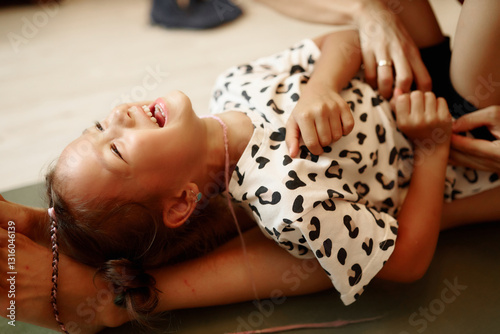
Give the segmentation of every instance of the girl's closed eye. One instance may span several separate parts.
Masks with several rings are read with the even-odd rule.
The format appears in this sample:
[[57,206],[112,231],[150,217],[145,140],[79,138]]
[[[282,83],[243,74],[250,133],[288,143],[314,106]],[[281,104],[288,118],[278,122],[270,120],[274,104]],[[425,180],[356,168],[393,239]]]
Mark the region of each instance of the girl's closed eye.
[[100,123],[101,122],[96,121],[95,124],[95,128],[96,126],[97,130],[102,131],[104,131],[104,129]]
[[[110,147],[112,152],[116,155],[121,159],[124,161],[125,161],[123,157],[122,156],[114,143],[112,143]],[[96,129],[102,132],[104,131],[104,129],[100,122],[96,121],[95,124]]]

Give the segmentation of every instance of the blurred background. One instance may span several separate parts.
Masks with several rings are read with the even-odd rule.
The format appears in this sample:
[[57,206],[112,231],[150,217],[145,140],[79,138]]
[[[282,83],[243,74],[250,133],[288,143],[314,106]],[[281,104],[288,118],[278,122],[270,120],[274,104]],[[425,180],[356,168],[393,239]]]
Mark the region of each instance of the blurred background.
[[[151,100],[173,89],[183,90],[191,99],[195,110],[199,115],[206,114],[212,85],[217,75],[226,68],[279,51],[304,38],[316,36],[330,31],[330,26],[307,23],[289,18],[251,0],[234,1],[243,11],[243,15],[234,21],[213,29],[198,30],[168,29],[150,24],[151,0],[65,0],[60,3],[54,2],[41,5],[3,5],[0,10],[0,192],[42,182],[44,173],[48,165],[55,160],[64,147],[95,121],[104,118],[115,104],[140,100]],[[443,30],[449,35],[453,34],[460,8],[457,0],[432,0],[432,4],[435,8]],[[11,0],[0,3],[15,3]]]

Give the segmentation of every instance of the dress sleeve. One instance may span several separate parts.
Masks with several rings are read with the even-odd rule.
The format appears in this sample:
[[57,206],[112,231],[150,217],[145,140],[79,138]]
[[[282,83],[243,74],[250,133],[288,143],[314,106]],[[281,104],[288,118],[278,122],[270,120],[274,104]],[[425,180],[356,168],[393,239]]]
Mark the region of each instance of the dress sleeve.
[[[383,212],[379,212],[362,204],[330,199],[319,204],[299,220],[293,223],[294,227],[299,228],[302,233],[302,246],[308,247],[315,256],[339,293],[343,302],[347,305],[353,303],[361,294],[369,283],[382,268],[393,252],[398,230],[398,224],[395,218]],[[286,238],[286,232],[281,235]]]
[[[314,64],[321,52],[312,39],[306,39],[285,50],[244,64],[229,68],[218,76],[213,89],[209,107],[210,113],[219,113],[230,109],[233,110],[254,108],[266,106],[267,101],[278,95],[285,95],[290,89],[289,83],[285,85],[284,81],[295,75],[308,78],[314,68]],[[275,100],[266,107],[273,108],[278,108],[279,103]],[[260,104],[255,102],[256,97],[264,102]]]

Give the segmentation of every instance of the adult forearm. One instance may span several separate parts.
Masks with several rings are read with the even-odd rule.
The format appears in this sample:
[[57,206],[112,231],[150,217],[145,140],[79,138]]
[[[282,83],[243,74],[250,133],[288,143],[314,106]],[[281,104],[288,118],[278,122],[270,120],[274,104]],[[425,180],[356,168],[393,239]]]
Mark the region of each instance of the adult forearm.
[[363,5],[368,0],[352,0],[348,1],[340,0],[312,0],[308,1],[298,0],[255,0],[258,2],[264,4],[277,11],[285,15],[305,21],[317,23],[342,25],[345,24],[356,24],[357,20],[356,16],[359,12]]
[[282,298],[286,296],[311,293],[331,287],[331,283],[315,259],[311,260],[303,260],[297,259],[268,239],[256,228],[244,234],[247,248],[247,256],[243,254],[239,238],[223,246],[216,251],[204,257],[169,267],[161,268],[152,272],[157,281],[158,288],[162,291],[157,311],[227,304],[261,298]]

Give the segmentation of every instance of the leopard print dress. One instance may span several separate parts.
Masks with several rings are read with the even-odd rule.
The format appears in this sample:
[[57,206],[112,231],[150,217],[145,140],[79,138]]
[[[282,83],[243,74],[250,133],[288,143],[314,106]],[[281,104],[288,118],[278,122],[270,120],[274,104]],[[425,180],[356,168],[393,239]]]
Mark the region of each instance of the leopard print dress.
[[[397,217],[409,185],[414,157],[411,144],[397,128],[394,115],[386,101],[359,77],[353,79],[341,93],[351,109],[356,123],[351,133],[325,148],[322,155],[314,155],[302,144],[298,157],[291,159],[285,142],[285,124],[313,70],[320,51],[312,40],[305,40],[287,50],[243,65],[230,68],[217,78],[210,105],[212,114],[236,109],[244,113],[253,121],[254,133],[230,179],[229,191],[235,200],[241,202],[253,216],[265,235],[296,257],[317,259],[339,293],[342,301],[347,305],[356,300],[390,257],[397,239],[398,225]],[[498,175],[464,168],[455,168],[448,166],[445,200],[469,196],[499,185]]]

